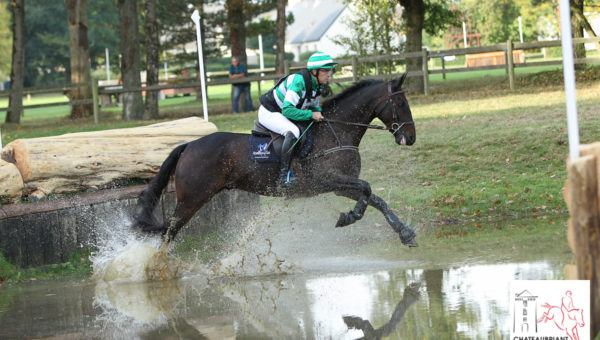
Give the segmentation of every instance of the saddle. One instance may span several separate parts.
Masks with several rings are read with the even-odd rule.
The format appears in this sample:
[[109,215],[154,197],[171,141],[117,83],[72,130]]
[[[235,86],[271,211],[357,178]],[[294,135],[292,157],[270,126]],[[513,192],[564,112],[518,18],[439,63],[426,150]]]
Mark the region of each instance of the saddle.
[[[279,163],[281,160],[281,151],[284,138],[283,136],[270,130],[255,120],[253,129],[249,140],[248,149],[248,154],[251,159],[257,162],[268,163]],[[305,134],[304,131],[308,128],[309,122],[293,122],[299,127],[302,138],[294,148],[293,153],[293,158],[303,159],[308,156],[312,150],[314,141],[312,129],[308,129]]]

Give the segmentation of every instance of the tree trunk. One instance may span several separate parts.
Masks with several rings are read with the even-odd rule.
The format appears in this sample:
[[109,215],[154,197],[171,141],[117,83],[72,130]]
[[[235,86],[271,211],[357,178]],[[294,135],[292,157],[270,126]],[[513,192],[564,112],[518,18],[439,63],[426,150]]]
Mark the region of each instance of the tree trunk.
[[[406,32],[406,52],[416,52],[422,50],[422,33],[424,24],[425,6],[423,0],[399,0],[400,5],[404,8],[403,19],[405,20]],[[408,79],[408,84],[407,88],[412,91],[420,93],[424,92],[423,77],[412,77]],[[410,58],[406,59],[407,71],[422,71],[423,65],[423,59],[419,57],[417,58]]]
[[285,13],[286,1],[284,0],[277,0],[277,17],[276,21],[277,33],[277,39],[276,62],[276,73],[283,73],[285,69],[285,41],[286,19]]
[[[140,60],[138,36],[138,26],[136,0],[118,0],[119,15],[120,23],[120,41],[121,63],[121,71],[124,89],[141,87],[140,74]],[[130,92],[122,94],[123,110],[123,119],[128,121],[131,120],[139,120],[143,119],[144,110],[141,92]]]
[[[66,134],[58,136],[14,140],[3,148],[1,159],[15,165],[24,183],[26,194],[38,191],[35,196],[39,198],[50,193],[60,193],[84,190],[95,187],[106,187],[115,181],[136,178],[150,179],[155,175],[164,160],[174,147],[217,131],[216,126],[198,117],[192,117],[140,127]],[[0,170],[0,178],[14,178],[14,175],[3,175]],[[4,187],[4,183],[0,181],[0,188]]]
[[[25,17],[25,0],[16,0],[11,2],[13,13],[13,23],[12,27],[13,31],[13,41],[12,60],[11,75],[10,79],[11,83],[11,90],[20,90],[23,88],[24,76],[25,41],[25,29],[24,25]],[[23,100],[23,92],[11,92],[9,98],[9,106],[5,122],[19,124],[22,110]]]
[[[584,0],[570,0],[571,18],[572,34],[573,38],[584,38],[584,24],[580,18],[577,14],[578,12],[583,13]],[[574,54],[574,58],[579,59],[586,58],[585,44],[576,44],[573,46]],[[585,64],[576,64],[575,68],[579,69],[585,67]]]
[[[239,61],[245,65],[247,70],[246,39],[245,14],[244,13],[244,0],[227,0],[225,6],[227,13],[227,25],[229,29],[229,41],[231,48],[231,52],[232,56],[237,56]],[[248,109],[245,105],[246,101],[244,92],[239,99],[243,104],[242,108]],[[233,102],[233,85],[231,91],[231,97]]]
[[[73,87],[70,92],[70,100],[80,100],[92,98],[90,83],[91,77],[90,73],[89,60],[88,25],[87,10],[87,0],[65,0],[68,22],[69,32],[71,83],[85,83],[87,86],[81,86]],[[93,116],[93,108],[92,104],[78,104],[71,106],[71,118],[74,119]]]
[[[159,38],[158,25],[156,13],[156,0],[146,0],[145,5],[145,22],[146,44],[147,53],[146,68],[147,77],[146,82],[146,86],[158,85],[159,81]],[[144,119],[154,119],[158,118],[159,111],[158,108],[158,91],[146,91],[146,97]]]
[[229,30],[229,44],[230,42],[232,56],[237,56],[242,63],[247,66],[246,43],[246,33],[244,7],[244,0],[227,0],[225,5],[227,13],[227,23]]
[[[571,8],[573,11],[572,15],[573,15],[578,18],[583,25],[583,27],[590,37],[597,37],[597,36],[591,25],[587,19],[586,18],[582,11],[580,11],[576,8]],[[596,48],[600,53],[600,42],[594,42]]]

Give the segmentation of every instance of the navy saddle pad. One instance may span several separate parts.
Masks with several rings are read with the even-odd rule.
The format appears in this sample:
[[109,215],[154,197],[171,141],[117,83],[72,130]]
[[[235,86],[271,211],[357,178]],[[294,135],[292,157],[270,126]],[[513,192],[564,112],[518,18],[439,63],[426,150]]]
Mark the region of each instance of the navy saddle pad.
[[273,143],[271,141],[271,136],[257,135],[253,133],[249,139],[248,148],[248,152],[250,159],[257,162],[268,163],[280,163],[280,156],[275,151]]

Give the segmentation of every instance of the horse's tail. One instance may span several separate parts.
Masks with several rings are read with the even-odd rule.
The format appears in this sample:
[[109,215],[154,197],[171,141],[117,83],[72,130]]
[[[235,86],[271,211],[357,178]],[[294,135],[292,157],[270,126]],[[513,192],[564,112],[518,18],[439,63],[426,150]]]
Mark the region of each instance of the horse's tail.
[[163,190],[167,185],[171,176],[175,169],[181,154],[184,151],[188,144],[187,143],[178,146],[170,153],[161,166],[159,171],[156,175],[150,182],[146,189],[142,192],[138,199],[134,220],[133,227],[139,228],[147,232],[159,232],[163,230],[163,226],[157,221],[153,214],[154,209],[161,195]]

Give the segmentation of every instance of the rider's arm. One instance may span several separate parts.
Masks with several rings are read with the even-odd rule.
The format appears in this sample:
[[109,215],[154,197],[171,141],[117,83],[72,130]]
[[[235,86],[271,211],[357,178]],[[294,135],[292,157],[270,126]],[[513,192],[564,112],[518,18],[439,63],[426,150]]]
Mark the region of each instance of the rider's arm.
[[289,80],[285,80],[290,82],[287,87],[286,95],[283,101],[282,114],[287,118],[294,120],[300,121],[304,121],[312,119],[312,110],[301,110],[296,107],[300,100],[303,92],[305,89],[303,77],[299,74],[294,74],[293,79]]

